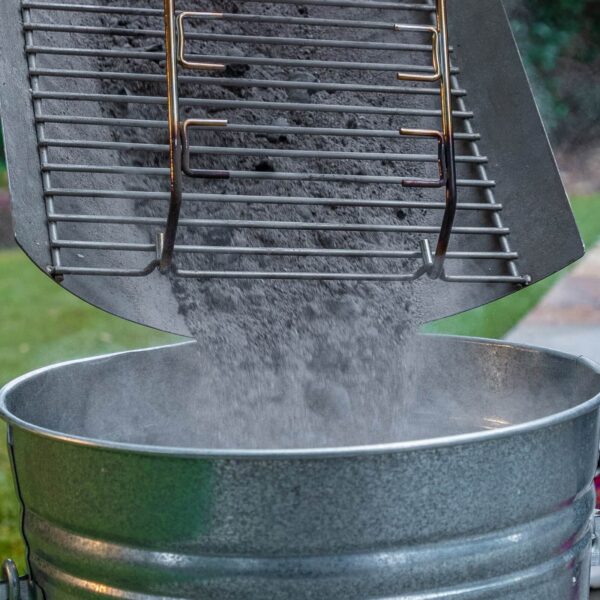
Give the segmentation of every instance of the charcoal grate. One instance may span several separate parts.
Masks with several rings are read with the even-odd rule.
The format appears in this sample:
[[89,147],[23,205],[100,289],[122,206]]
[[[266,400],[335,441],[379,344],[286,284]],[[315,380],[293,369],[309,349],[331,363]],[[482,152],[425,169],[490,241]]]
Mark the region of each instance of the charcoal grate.
[[[252,2],[242,2],[243,13],[176,12],[174,0],[160,8],[25,0],[22,5],[52,255],[52,275],[145,276],[160,268],[182,277],[211,277],[407,281],[426,275],[452,282],[528,284],[529,278],[521,273],[494,192],[495,181],[487,177],[487,156],[481,155],[465,92],[459,85],[460,70],[443,62],[451,52],[439,22],[443,6],[350,0],[272,3],[368,10],[369,20],[278,16],[251,13]],[[180,228],[346,233],[343,248],[336,241],[307,245],[259,245],[177,243]],[[262,209],[254,219],[246,210],[240,218],[180,218],[179,209],[189,203],[226,203],[230,206],[313,206],[356,211],[356,219],[347,221],[266,218]],[[243,89],[297,90],[305,94],[297,101],[212,98],[203,94],[204,86]],[[341,118],[336,126],[279,124],[274,116],[298,111]],[[113,83],[144,82],[163,87],[163,94],[108,93],[98,85],[99,79]],[[211,257],[261,257],[266,269],[218,268]],[[335,49],[348,57],[344,60],[295,58],[285,55],[307,47]],[[250,170],[237,167],[236,160],[283,160],[295,170]],[[278,37],[235,31],[238,23],[274,24],[282,29]],[[99,35],[141,40],[145,47],[94,47]],[[171,121],[171,136],[162,143],[136,142],[136,132],[143,129],[167,130]],[[133,105],[158,109],[164,118],[130,118],[118,115]],[[390,217],[390,210],[430,212],[431,219],[404,223]],[[136,215],[135,202],[158,201],[165,205],[159,216]],[[327,257],[330,270],[316,272],[302,266],[307,257]],[[275,56],[231,53],[232,47],[254,48],[275,47]],[[355,91],[370,95],[370,102],[359,105],[344,103],[344,94]],[[252,193],[229,192],[227,180],[246,180]],[[293,137],[293,142],[277,148],[264,143],[264,136]],[[123,71],[104,71],[96,67],[101,60],[122,61]],[[139,17],[154,19],[156,27],[134,28],[127,20]],[[451,237],[468,237],[467,250],[447,249]],[[364,141],[364,151],[345,151],[343,141],[350,138]],[[84,105],[113,106],[111,116],[79,109]],[[102,261],[111,251],[129,256],[125,265]],[[418,151],[405,150],[404,136],[420,136]],[[348,115],[365,117],[368,127],[347,127]],[[294,80],[297,68],[318,73],[314,80]],[[375,20],[378,10],[388,16],[391,8],[404,22]],[[160,72],[132,71],[131,64],[153,63]],[[250,109],[265,112],[260,123],[244,121]],[[333,183],[340,194],[321,197],[320,186]],[[361,173],[364,162],[387,165],[378,172]],[[161,157],[156,166],[131,158],[149,154]],[[131,188],[137,177],[156,181],[153,187]],[[328,92],[333,101],[311,101],[310,92]],[[467,266],[484,260],[490,267],[474,275]],[[365,39],[346,39],[342,34],[351,30],[366,32]],[[107,208],[101,212],[87,211],[88,199]],[[224,117],[193,117],[196,112],[224,112]],[[425,178],[410,175],[411,164],[429,173]],[[377,74],[376,84],[361,83],[365,72]],[[268,193],[272,182],[285,185],[285,193]],[[166,32],[160,23],[166,14],[167,60],[161,44]],[[467,224],[454,224],[454,214],[468,214]],[[144,232],[143,239],[131,239],[131,225]],[[119,26],[104,24],[107,15],[119,18]],[[454,139],[458,145],[457,157],[450,156]],[[218,21],[219,29],[197,28]],[[372,54],[387,56],[386,62],[376,62]],[[244,74],[230,77],[232,66]],[[214,162],[227,163],[227,168],[210,166]],[[181,121],[179,111],[192,112]],[[200,183],[182,181],[200,177]],[[416,196],[410,188],[422,188]],[[193,20],[197,27],[186,31]],[[423,58],[412,63],[405,58]]]

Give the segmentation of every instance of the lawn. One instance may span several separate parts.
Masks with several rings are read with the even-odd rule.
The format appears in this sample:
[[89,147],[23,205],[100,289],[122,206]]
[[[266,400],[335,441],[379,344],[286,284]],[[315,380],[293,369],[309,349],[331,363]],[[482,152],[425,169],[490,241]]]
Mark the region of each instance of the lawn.
[[[55,285],[24,257],[20,251],[0,252],[0,385],[16,376],[39,366],[72,358],[170,342],[173,337],[120,320],[86,304]],[[465,314],[439,321],[426,328],[430,331],[500,338],[529,311],[563,274],[559,274],[510,297]],[[23,552],[18,530],[19,515],[4,447],[0,445],[0,557],[14,557],[22,568]],[[573,207],[585,241],[589,246],[600,238],[600,196],[574,199]],[[0,427],[0,435],[4,436],[4,430]]]

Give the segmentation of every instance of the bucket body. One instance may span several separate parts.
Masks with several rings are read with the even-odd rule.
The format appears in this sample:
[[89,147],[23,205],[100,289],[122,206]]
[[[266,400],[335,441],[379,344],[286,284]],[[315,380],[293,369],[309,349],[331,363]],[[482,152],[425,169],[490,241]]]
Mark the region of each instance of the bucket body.
[[[32,373],[5,387],[0,405],[9,426],[9,442],[17,488],[23,507],[23,525],[31,574],[47,600],[76,600],[104,598],[218,600],[374,600],[427,599],[582,600],[588,597],[592,513],[596,497],[592,484],[597,461],[600,380],[594,366],[580,359],[511,344],[426,335],[421,341],[423,393],[418,404],[429,417],[432,436],[382,445],[250,450],[179,447],[160,437],[159,427],[176,433],[184,387],[198,385],[191,365],[192,343],[67,363]],[[453,393],[452,380],[469,375],[473,381],[458,397]],[[96,436],[105,423],[113,423],[115,435]],[[139,444],[142,433],[157,444]]]

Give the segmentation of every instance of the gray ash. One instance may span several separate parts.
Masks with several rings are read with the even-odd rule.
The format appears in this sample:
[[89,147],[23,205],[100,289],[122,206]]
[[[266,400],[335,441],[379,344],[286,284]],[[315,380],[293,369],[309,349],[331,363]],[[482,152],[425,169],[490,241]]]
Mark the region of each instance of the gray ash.
[[[189,403],[190,411],[212,415],[204,421],[197,417],[197,445],[211,447],[274,447],[335,445],[348,437],[344,432],[355,428],[357,440],[368,439],[369,422],[356,422],[352,415],[372,413],[379,423],[385,410],[390,429],[384,443],[401,437],[402,413],[411,397],[409,340],[422,315],[413,299],[420,284],[333,281],[273,281],[238,279],[187,279],[171,277],[172,288],[187,325],[198,342],[198,369],[204,373],[203,384]],[[193,133],[192,144],[229,148],[253,147],[271,151],[264,156],[203,153],[191,156],[195,167],[281,175],[281,179],[234,178],[223,181],[185,178],[186,192],[231,196],[240,195],[342,199],[418,200],[425,192],[379,183],[292,181],[282,176],[291,172],[344,173],[359,175],[430,175],[421,164],[397,161],[291,157],[281,150],[364,152],[423,152],[422,142],[381,137],[305,136],[288,133],[263,135],[201,130]],[[216,41],[190,40],[189,53],[226,54],[241,59],[204,86],[181,83],[181,97],[226,101],[332,104],[381,107],[437,105],[435,97],[373,93],[316,89],[312,87],[262,87],[246,85],[247,80],[280,79],[308,84],[320,82],[396,85],[394,72],[268,66],[244,63],[244,56],[344,61],[368,59],[383,62],[427,63],[427,52],[360,51],[342,48],[259,43],[234,45]],[[418,236],[373,232],[238,228],[219,226],[194,228],[181,226],[177,236],[179,245],[342,249],[417,248]],[[181,217],[188,219],[362,223],[408,225],[428,223],[424,210],[346,205],[240,203],[185,200]],[[432,125],[431,120],[347,111],[342,113],[313,110],[265,110],[257,104],[233,109],[182,102],[182,117],[226,118],[236,124],[388,130]],[[298,270],[298,263],[309,272],[414,270],[414,260],[302,257],[179,254],[177,258],[179,268],[231,271]],[[279,4],[235,3],[228,0],[218,6],[223,12],[334,18],[343,10],[345,19],[397,22],[403,16],[384,9],[374,16],[359,9]],[[297,25],[189,20],[189,32],[221,33],[226,25],[239,34],[257,36],[332,37],[331,29]],[[100,58],[104,71],[131,70],[164,73],[163,62]],[[115,82],[106,81],[102,90],[106,93],[164,95],[164,85],[133,80],[116,90]],[[113,137],[165,145],[167,132],[158,128],[114,131]],[[166,119],[164,105],[122,104],[120,117]],[[399,42],[397,32],[354,29],[342,31],[347,40]],[[103,40],[107,46],[157,47],[143,38],[120,36]],[[139,201],[134,211],[140,216],[165,216],[165,204]],[[166,165],[165,153],[138,153],[135,165]],[[127,27],[154,29],[159,23],[152,17],[130,17]],[[160,183],[137,175],[128,182],[134,189],[156,189]],[[252,409],[268,401],[274,418],[266,411]],[[117,25],[118,17],[104,16],[105,25]],[[122,1],[118,4],[138,7],[139,0]]]

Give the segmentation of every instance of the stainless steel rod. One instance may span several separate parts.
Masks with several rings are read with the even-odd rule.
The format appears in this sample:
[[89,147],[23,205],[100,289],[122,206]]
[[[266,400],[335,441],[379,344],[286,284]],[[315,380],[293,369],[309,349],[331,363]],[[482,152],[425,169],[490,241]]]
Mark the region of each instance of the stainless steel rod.
[[451,75],[454,71],[451,64],[448,38],[447,5],[446,0],[436,0],[437,29],[439,34],[439,63],[441,78],[440,83],[442,111],[442,129],[443,137],[442,154],[446,166],[445,183],[445,193],[447,208],[444,214],[435,251],[434,263],[430,275],[434,278],[438,278],[443,273],[445,257],[447,253],[457,209],[457,188],[456,157],[455,152],[453,99],[451,93]]
[[[235,78],[187,75],[179,75],[178,79],[180,83],[200,85],[212,85],[242,87],[301,89],[320,91],[357,91],[367,93],[379,93],[403,95],[440,95],[440,89],[421,86],[408,86],[396,85],[392,86],[374,85],[365,85],[357,83],[309,82],[274,79],[265,80],[248,78]],[[161,74],[146,74],[127,72],[119,72],[60,69],[37,68],[30,73],[39,76],[74,78],[82,78],[166,83],[166,77]],[[465,89],[453,89],[452,93],[456,96],[466,95]]]
[[[23,0],[23,7],[32,9],[75,12],[87,12],[113,14],[123,14],[139,16],[148,16],[163,17],[163,9],[131,7],[107,6],[88,4],[58,3],[45,1]],[[405,11],[431,12],[432,8],[424,4],[382,1],[342,0],[269,0],[270,3],[279,4],[331,6],[379,9],[389,9]],[[248,2],[259,0],[244,0]]]
[[[23,0],[23,8],[51,11],[110,14],[140,16],[149,16],[163,18],[164,14],[163,10],[154,8],[64,3],[42,2],[30,0]],[[262,15],[241,15],[229,13],[224,13],[225,17],[232,20],[241,20],[234,17],[248,16],[253,18],[247,20],[262,22],[284,22],[294,24],[319,25],[337,27],[348,27],[382,29],[389,29],[391,25],[387,22],[366,22],[338,19],[320,19],[285,17],[270,17]],[[415,10],[413,5],[409,8],[401,3],[383,2],[358,2],[351,0],[311,0],[292,2],[285,0],[272,0],[272,3],[285,3],[305,5],[342,6],[368,8],[390,8],[394,10]],[[431,13],[431,8],[423,6],[420,10]]]
[[[177,253],[228,255],[299,256],[308,256],[352,258],[419,259],[423,253],[419,250],[384,250],[303,248],[212,246],[190,245],[174,245]],[[56,247],[74,249],[103,250],[134,252],[156,252],[156,245],[151,243],[108,242],[84,240],[55,240],[52,244]],[[453,260],[504,260],[518,258],[518,253],[474,251],[472,252],[449,252],[446,257]]]
[[492,276],[480,275],[445,275],[443,278],[444,281],[454,283],[486,283],[490,282],[497,283],[516,284],[525,285],[530,282],[528,276],[516,275],[504,276],[496,275]]
[[[240,171],[228,171],[229,177],[235,179],[273,180],[292,181],[342,181],[360,183],[395,184],[400,186],[407,178],[394,176],[370,176],[347,174],[303,173]],[[144,167],[117,165],[86,165],[72,164],[42,163],[42,171],[50,171],[80,173],[115,174],[132,174],[159,176],[169,175],[169,168],[153,167]],[[495,187],[495,182],[490,180],[486,181],[463,179],[457,182],[459,187],[480,188]]]
[[[396,43],[367,41],[320,39],[312,38],[262,36],[238,34],[220,34],[204,32],[190,32],[185,34],[187,40],[214,41],[227,42],[237,44],[254,44],[333,48],[377,50],[421,52],[432,52],[432,45],[423,44]],[[124,27],[91,26],[49,23],[34,23],[23,26],[25,31],[34,31],[116,36],[155,38],[164,39],[164,31],[159,29],[136,29]]]
[[[301,0],[269,0],[270,2],[275,3],[298,5],[335,6],[373,9],[375,8],[405,11],[431,12],[431,8],[426,5],[418,3],[394,2],[377,1],[373,2],[368,2],[352,0],[309,0],[305,1]],[[261,3],[265,0],[241,0],[250,3]]]
[[[194,271],[177,269],[176,274],[181,277],[192,278],[266,279],[279,280],[308,280],[323,281],[327,280],[344,281],[376,281],[403,282],[414,281],[422,274],[418,271],[412,274],[343,273],[301,272],[260,272],[216,271]],[[54,275],[114,276],[135,277],[146,276],[156,268],[155,260],[143,269],[113,269],[86,267],[68,267],[62,266],[54,269]],[[462,277],[445,278],[449,281],[460,281],[468,283],[500,283],[525,284],[525,277],[492,276]]]
[[[240,109],[244,108],[264,110],[329,112],[338,113],[350,113],[413,116],[430,117],[434,118],[441,116],[441,110],[436,110],[390,107],[307,103],[273,102],[222,100],[188,98],[181,98],[180,105],[185,106],[197,106],[205,108],[221,109]],[[154,104],[167,105],[167,98],[162,96],[117,95],[68,92],[45,91],[33,93],[34,99],[65,100],[76,102],[106,102],[122,104]],[[463,119],[469,119],[473,117],[473,112],[454,111],[453,117]]]
[[88,276],[112,276],[135,277],[144,277],[149,275],[156,269],[158,265],[157,261],[153,261],[146,266],[140,269],[112,268],[90,267],[73,267],[65,266],[53,267],[52,272],[53,276],[77,275]]
[[139,16],[154,16],[162,19],[164,14],[162,9],[142,7],[124,7],[104,5],[87,4],[65,3],[45,1],[23,0],[22,7],[26,9],[32,9],[48,11],[75,12],[91,13],[112,14]]
[[[316,272],[312,273],[276,272],[248,272],[226,271],[200,271],[178,270],[176,275],[186,278],[202,278],[239,279],[306,280],[325,281],[329,280],[338,281],[413,281],[419,277],[421,273],[407,274],[348,273],[324,273]],[[464,282],[479,283],[523,283],[522,278],[482,276],[477,279],[460,279]]]
[[392,21],[364,21],[340,19],[333,19],[302,17],[276,16],[266,15],[234,13],[218,13],[218,16],[214,16],[215,19],[260,24],[269,23],[289,25],[315,26],[341,28],[369,29],[380,30],[395,31],[396,22]]
[[[290,126],[254,125],[228,123],[227,131],[239,133],[264,134],[282,134],[286,135],[319,136],[364,137],[396,139],[400,142],[406,138],[398,135],[398,130],[358,129],[311,127]],[[36,118],[37,122],[97,126],[167,129],[167,120],[155,120],[99,117],[87,117],[63,115],[52,115],[42,114]],[[456,133],[455,139],[470,141],[480,139],[480,134]]]
[[[177,269],[176,276],[187,278],[224,278],[257,279],[324,280],[363,281],[412,281],[417,278],[417,274],[400,274],[396,275],[367,273],[326,273],[318,272],[314,273],[280,272],[247,272],[225,271],[194,271]],[[86,267],[60,267],[54,269],[54,273],[60,275],[112,276],[137,277],[145,276],[155,269],[155,263],[151,263],[148,267],[141,269],[113,269]]]
[[[220,219],[200,219],[180,218],[179,226],[236,228],[243,229],[273,229],[282,230],[347,232],[352,231],[388,233],[438,233],[439,227],[425,225],[404,225],[349,223],[321,223],[286,221],[263,221]],[[52,213],[48,217],[51,222],[69,222],[115,224],[126,224],[165,225],[166,219],[159,217],[92,215],[61,213]],[[453,234],[470,235],[509,235],[510,230],[506,228],[461,226],[453,228]]]
[[[348,70],[393,72],[400,71],[420,73],[429,73],[433,71],[432,67],[423,65],[392,63],[378,63],[351,61],[315,60],[245,56],[240,57],[227,55],[200,55],[194,54],[189,56],[189,60],[198,62],[231,65],[254,65],[279,67]],[[74,48],[28,45],[26,49],[27,54],[57,55],[102,58],[120,58],[132,60],[164,61],[164,52],[111,49],[81,48]],[[452,72],[459,72],[455,68]]]
[[167,218],[163,235],[163,243],[159,258],[159,267],[162,273],[171,267],[180,211],[182,202],[183,184],[182,164],[183,158],[183,146],[181,132],[179,125],[180,119],[179,87],[177,78],[176,33],[175,0],[163,0],[165,39],[165,57],[166,65],[168,118],[169,150],[170,199]]
[[[366,160],[379,161],[386,160],[402,162],[426,162],[437,163],[439,156],[432,154],[411,154],[376,152],[356,152],[305,150],[295,150],[260,148],[249,147],[245,148],[214,146],[190,146],[190,154],[209,154],[213,156],[221,155],[267,157],[282,157],[289,158],[312,159],[349,160]],[[169,146],[165,144],[155,144],[136,142],[121,142],[85,140],[41,139],[38,145],[48,147],[68,147],[86,149],[142,151],[157,153],[169,152]],[[456,162],[471,164],[482,164],[487,162],[487,157],[463,156],[456,156]]]
[[[182,198],[186,201],[221,203],[242,203],[288,205],[311,205],[389,208],[411,208],[436,210],[445,208],[445,202],[409,201],[365,199],[305,197],[297,196],[279,196],[227,194],[185,193]],[[128,199],[143,200],[168,200],[171,195],[167,192],[120,190],[80,189],[56,188],[47,191],[57,198],[63,197],[76,198],[106,198],[124,200]],[[502,204],[472,203],[458,203],[459,210],[488,212],[502,210]]]
[[[352,0],[309,0],[305,1],[301,0],[269,0],[270,2],[297,5],[335,6],[344,7],[349,7],[373,9],[376,8],[406,11],[431,12],[431,8],[426,5],[418,3],[394,2],[377,1],[373,2],[368,2]],[[250,3],[261,3],[265,0],[241,0]]]

